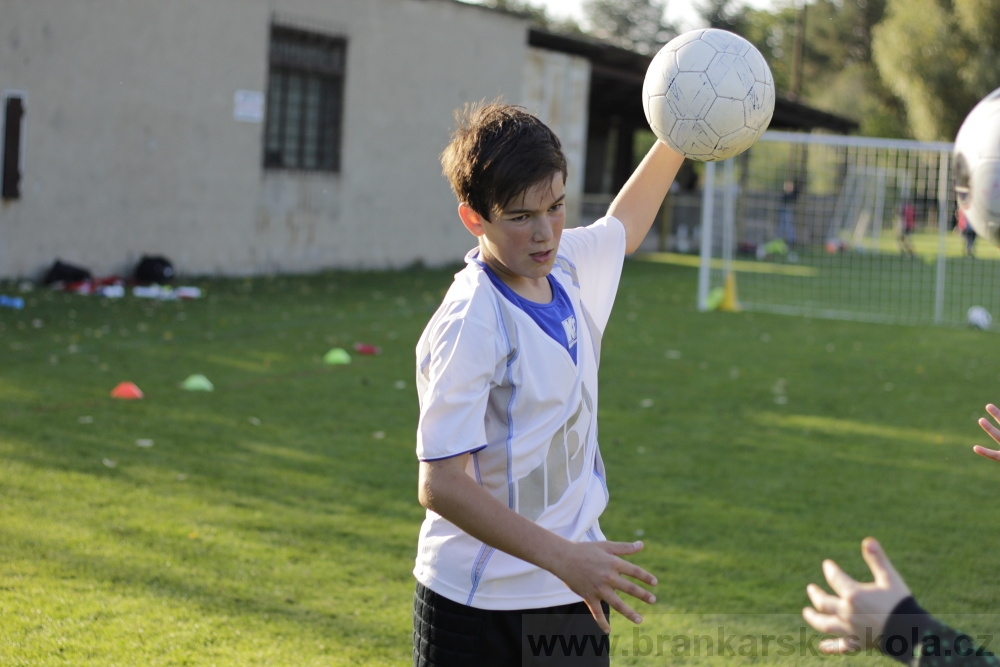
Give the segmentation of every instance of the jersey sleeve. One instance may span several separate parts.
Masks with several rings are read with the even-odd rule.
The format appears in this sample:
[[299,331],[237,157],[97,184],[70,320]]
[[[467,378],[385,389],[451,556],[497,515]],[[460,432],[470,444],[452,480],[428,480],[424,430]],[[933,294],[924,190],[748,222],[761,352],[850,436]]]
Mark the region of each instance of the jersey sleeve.
[[416,451],[418,459],[424,461],[448,458],[486,447],[485,419],[488,398],[496,367],[495,329],[480,320],[460,315],[450,315],[434,321],[423,337],[417,377],[420,407]]
[[911,667],[998,667],[1000,661],[988,645],[981,645],[976,641],[982,639],[982,635],[973,636],[953,629],[928,613],[910,596],[899,603],[890,616],[879,639],[879,649],[883,654]]
[[575,265],[580,287],[581,300],[602,332],[605,328],[611,313],[618,287],[625,256],[626,238],[624,225],[616,218],[608,216],[600,219],[588,226],[564,230],[560,245],[560,252]]

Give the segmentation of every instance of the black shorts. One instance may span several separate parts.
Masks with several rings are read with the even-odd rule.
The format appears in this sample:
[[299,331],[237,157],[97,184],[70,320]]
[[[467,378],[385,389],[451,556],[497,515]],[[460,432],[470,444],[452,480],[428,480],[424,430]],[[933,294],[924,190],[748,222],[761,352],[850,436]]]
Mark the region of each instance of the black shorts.
[[[444,598],[418,583],[414,598],[413,667],[554,667],[558,666],[589,667],[606,667],[610,664],[608,636],[603,633],[583,602],[538,609],[496,611],[477,609]],[[610,614],[608,605],[602,602],[605,615]]]

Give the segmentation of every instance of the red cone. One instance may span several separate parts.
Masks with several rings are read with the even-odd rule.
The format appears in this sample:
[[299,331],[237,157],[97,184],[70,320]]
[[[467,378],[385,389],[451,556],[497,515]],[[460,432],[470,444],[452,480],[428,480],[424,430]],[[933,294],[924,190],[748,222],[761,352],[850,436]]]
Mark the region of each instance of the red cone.
[[143,395],[142,391],[133,383],[129,382],[120,382],[111,392],[111,397],[121,399],[129,400],[142,399]]

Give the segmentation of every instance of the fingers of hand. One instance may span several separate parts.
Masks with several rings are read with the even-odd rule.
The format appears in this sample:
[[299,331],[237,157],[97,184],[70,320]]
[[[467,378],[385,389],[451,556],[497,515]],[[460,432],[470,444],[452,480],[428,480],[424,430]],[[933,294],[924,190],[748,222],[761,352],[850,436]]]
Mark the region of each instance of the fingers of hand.
[[993,460],[1000,461],[1000,450],[993,450],[980,446],[974,446],[974,452],[984,457],[989,458]]
[[813,608],[808,607],[803,609],[802,615],[805,621],[816,630],[822,633],[838,635],[847,635],[850,631],[850,626],[846,621],[838,616],[821,612]]
[[611,593],[604,598],[607,603],[615,610],[635,624],[642,624],[642,617],[633,609],[627,604],[615,593]]
[[997,420],[1000,424],[1000,408],[991,403],[986,405],[986,411]]
[[981,418],[977,421],[983,430],[987,432],[994,441],[1000,442],[1000,430],[985,418]]
[[823,640],[818,645],[821,652],[827,654],[841,654],[860,650],[861,647],[860,642],[856,637],[849,636]]
[[830,560],[825,560],[822,566],[825,578],[832,589],[839,596],[844,597],[856,589],[859,583],[845,573],[836,563]]
[[862,544],[862,556],[872,573],[876,584],[881,587],[885,587],[896,581],[900,580],[899,576],[891,562],[882,549],[878,542],[873,538],[866,538]]
[[835,615],[839,613],[841,606],[841,601],[838,597],[831,595],[815,584],[809,584],[806,590],[809,598],[818,613],[826,615]]
[[600,598],[593,598],[584,601],[602,632],[606,634],[610,634],[610,624],[608,619],[604,612]]
[[620,561],[620,569],[619,571],[621,575],[631,577],[649,585],[655,586],[658,583],[656,577],[642,568],[626,561]]
[[615,555],[628,555],[636,553],[642,549],[644,545],[641,541],[627,543],[625,542],[602,542],[596,543],[609,553]]

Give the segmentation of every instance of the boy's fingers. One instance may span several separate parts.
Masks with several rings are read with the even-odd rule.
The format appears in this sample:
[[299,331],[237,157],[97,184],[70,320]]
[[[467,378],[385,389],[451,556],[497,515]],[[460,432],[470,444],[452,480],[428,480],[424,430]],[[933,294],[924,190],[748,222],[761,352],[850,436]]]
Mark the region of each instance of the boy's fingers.
[[643,620],[641,616],[627,604],[616,594],[607,595],[606,602],[623,616],[635,624],[640,624]]
[[604,612],[600,599],[596,599],[592,600],[585,600],[585,603],[591,612],[592,615],[602,632],[606,634],[610,634],[610,625],[607,617]]
[[624,564],[620,569],[620,574],[633,578],[649,585],[655,586],[658,582],[656,577],[647,571],[640,567],[627,561],[620,561]]
[[649,604],[655,604],[656,600],[655,595],[649,591],[627,580],[623,580],[622,585],[618,587],[619,590],[635,598],[643,601]]
[[616,555],[628,555],[636,553],[642,549],[644,545],[641,541],[631,542],[614,542],[608,541],[603,543],[606,551],[611,554]]

